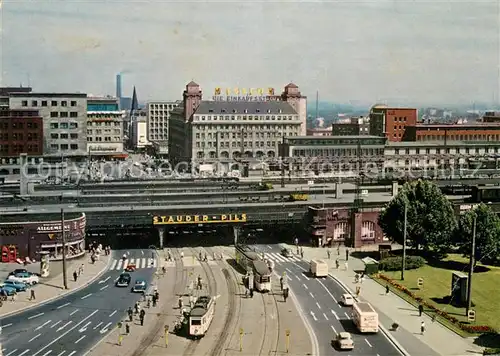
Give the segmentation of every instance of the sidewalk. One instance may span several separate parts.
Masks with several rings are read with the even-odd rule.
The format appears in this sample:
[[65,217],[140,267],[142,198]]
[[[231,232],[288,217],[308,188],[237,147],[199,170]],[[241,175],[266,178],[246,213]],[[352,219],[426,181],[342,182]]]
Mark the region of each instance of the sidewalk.
[[[15,313],[61,297],[76,290],[84,287],[89,284],[101,275],[107,268],[110,260],[110,256],[101,255],[98,261],[92,264],[88,256],[84,256],[76,259],[67,261],[67,272],[68,290],[64,289],[63,285],[62,266],[62,262],[51,262],[50,267],[53,274],[46,278],[40,278],[40,283],[34,287],[36,300],[29,301],[30,291],[17,293],[15,301],[11,301],[9,296],[8,301],[3,303],[3,305],[0,309],[0,318]],[[84,265],[84,271],[75,283],[73,280],[72,275],[75,270],[77,271],[82,264]],[[16,264],[4,264],[8,267],[12,266],[12,270],[16,268],[24,268]]]
[[[388,331],[389,335],[394,338],[411,356],[436,354],[446,356],[459,355],[482,354],[482,348],[473,344],[473,339],[465,339],[454,333],[438,322],[432,322],[431,318],[426,315],[419,317],[417,308],[392,293],[385,295],[385,287],[367,277],[361,285],[354,282],[355,271],[364,270],[364,263],[359,259],[349,256],[348,270],[344,270],[345,254],[345,248],[341,247],[339,256],[336,248],[330,249],[331,259],[327,258],[327,248],[318,248],[304,247],[304,257],[306,261],[317,258],[325,260],[329,265],[331,275],[352,292],[356,286],[361,286],[360,300],[366,301],[373,305],[379,312],[380,324],[389,331],[393,322],[397,322],[400,326],[396,332]],[[420,335],[420,323],[423,319],[427,328],[424,335]],[[336,269],[335,262],[338,257],[340,264],[340,270]],[[293,246],[287,245],[293,252],[297,249]]]

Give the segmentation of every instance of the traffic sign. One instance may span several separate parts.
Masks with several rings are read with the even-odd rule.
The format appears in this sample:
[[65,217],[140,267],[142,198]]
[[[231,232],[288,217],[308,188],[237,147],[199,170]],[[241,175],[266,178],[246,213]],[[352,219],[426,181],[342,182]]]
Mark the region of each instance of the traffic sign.
[[474,322],[476,318],[476,315],[474,310],[469,310],[467,317],[468,317],[468,321],[470,322]]
[[424,283],[424,282],[423,278],[418,278],[417,283],[419,288],[422,288]]

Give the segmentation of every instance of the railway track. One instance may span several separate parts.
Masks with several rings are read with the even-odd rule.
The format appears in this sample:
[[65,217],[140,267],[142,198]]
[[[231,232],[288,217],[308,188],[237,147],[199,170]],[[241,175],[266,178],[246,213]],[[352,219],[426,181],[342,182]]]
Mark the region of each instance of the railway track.
[[[277,355],[278,353],[279,344],[281,332],[280,318],[278,310],[277,299],[275,293],[271,290],[267,295],[261,293],[262,301],[264,307],[264,311],[265,319],[263,336],[259,352],[259,356],[270,355]],[[268,336],[273,335],[273,333],[276,333],[276,339],[274,345],[272,342],[269,351],[265,351],[266,344],[266,340]],[[265,299],[272,299],[272,303],[275,314],[271,311]],[[272,314],[276,316],[277,328],[273,329],[274,327],[273,319],[269,320]]]

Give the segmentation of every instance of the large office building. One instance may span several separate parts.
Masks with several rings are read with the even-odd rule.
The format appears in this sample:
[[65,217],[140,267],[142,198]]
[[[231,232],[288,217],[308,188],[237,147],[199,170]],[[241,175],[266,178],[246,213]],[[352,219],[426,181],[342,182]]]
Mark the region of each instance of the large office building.
[[376,105],[371,108],[369,115],[369,134],[376,136],[385,136],[389,142],[395,142],[404,141],[408,139],[405,137],[406,127],[416,125],[418,120],[418,113],[417,109],[411,108],[388,107],[387,105]]
[[39,156],[43,155],[43,120],[40,116],[37,110],[33,110],[27,109],[23,110],[19,109],[17,110],[4,107],[0,109],[0,157],[17,157],[22,153],[26,153],[30,156]]
[[111,97],[88,97],[87,102],[87,150],[89,155],[106,158],[122,158],[124,154],[124,131],[123,122],[126,115],[125,111],[119,110],[119,103],[117,98]]
[[143,109],[139,109],[131,112],[130,123],[130,132],[129,145],[131,148],[140,150],[145,149],[151,146],[151,142],[148,141],[147,136],[148,131],[147,126],[147,111]]
[[44,93],[22,92],[11,92],[9,95],[9,107],[16,110],[27,109],[38,110],[39,114],[43,119],[43,149],[44,155],[53,155],[69,157],[72,156],[81,156],[86,154],[87,148],[86,125],[87,127],[87,95],[78,93]]
[[178,161],[189,161],[194,160],[199,163],[208,164],[218,164],[217,169],[223,171],[231,170],[231,162],[238,160],[249,160],[280,157],[279,147],[285,136],[303,136],[306,132],[306,97],[301,94],[298,87],[292,83],[288,84],[281,95],[274,95],[274,90],[269,88],[269,96],[215,96],[212,101],[202,100],[202,92],[198,84],[190,82],[183,93],[183,104],[172,111],[169,134],[169,153],[171,158]]
[[181,99],[177,101],[152,101],[147,103],[147,124],[148,140],[157,146],[158,155],[168,155],[168,145],[170,112],[182,103]]
[[332,125],[332,136],[349,136],[368,135],[371,133],[369,132],[370,124],[369,126],[370,118],[368,117],[351,117],[346,119],[340,119],[336,121]]

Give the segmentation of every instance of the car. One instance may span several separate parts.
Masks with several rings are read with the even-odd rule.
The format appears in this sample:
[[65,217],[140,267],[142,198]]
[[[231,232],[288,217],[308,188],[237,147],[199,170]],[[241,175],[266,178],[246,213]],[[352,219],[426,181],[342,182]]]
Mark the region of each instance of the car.
[[351,350],[354,348],[354,344],[350,333],[346,332],[341,332],[337,334],[332,342],[334,347],[336,347],[341,350]]
[[134,264],[128,264],[125,269],[126,272],[134,272],[136,269],[136,265]]
[[25,269],[15,269],[15,270],[9,273],[9,277],[11,275],[15,275],[21,273],[30,273]]
[[36,275],[32,274],[28,272],[24,272],[22,273],[18,273],[14,275],[10,275],[7,279],[15,282],[19,282],[31,285],[34,285],[39,283],[39,277]]
[[147,283],[145,280],[141,279],[137,279],[134,284],[134,285],[131,289],[132,292],[135,293],[146,293],[147,287]]
[[5,282],[4,280],[3,286],[5,286],[13,288],[17,291],[16,292],[26,291],[28,287],[26,283],[18,282],[10,280],[6,280]]
[[11,296],[17,293],[15,288],[9,287],[11,286],[2,286],[4,285],[0,286],[0,295],[4,295]]
[[119,287],[128,287],[131,281],[131,275],[127,273],[122,273],[116,282],[116,286]]
[[289,249],[285,248],[284,247],[281,251],[281,255],[283,255],[285,257],[291,257],[291,251]]
[[352,295],[348,294],[343,294],[341,299],[341,303],[345,306],[353,306],[355,301]]

